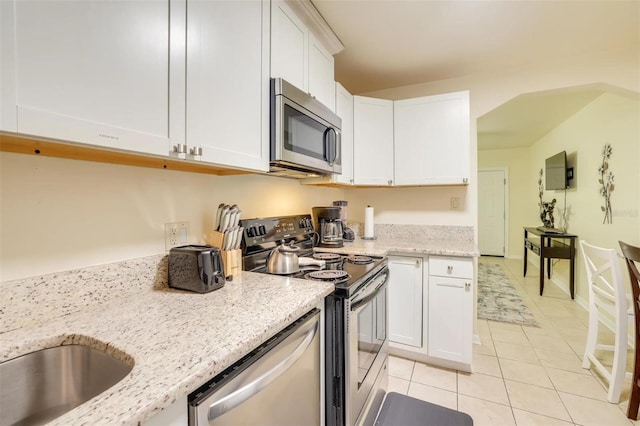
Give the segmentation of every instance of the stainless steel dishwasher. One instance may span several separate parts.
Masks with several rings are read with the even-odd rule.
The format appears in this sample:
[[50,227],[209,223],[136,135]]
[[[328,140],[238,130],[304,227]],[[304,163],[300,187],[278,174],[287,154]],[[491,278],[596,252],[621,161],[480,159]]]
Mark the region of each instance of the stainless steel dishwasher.
[[320,311],[315,308],[188,396],[189,425],[271,425],[286,426],[321,425],[321,393],[323,389],[321,382],[320,335]]

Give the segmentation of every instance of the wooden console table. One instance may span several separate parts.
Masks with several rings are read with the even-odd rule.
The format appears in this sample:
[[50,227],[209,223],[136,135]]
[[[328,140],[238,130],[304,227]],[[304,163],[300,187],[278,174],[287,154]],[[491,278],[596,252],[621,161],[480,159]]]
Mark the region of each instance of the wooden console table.
[[[570,294],[572,299],[574,299],[574,288],[576,243],[577,235],[562,233],[548,232],[532,227],[524,227],[524,271],[523,275],[526,276],[527,270],[527,249],[540,256],[540,295],[543,295],[544,283],[544,261],[546,258],[547,264],[547,272],[549,280],[551,277],[552,263],[552,259],[568,259],[570,262]],[[539,237],[540,238],[531,238],[529,234]]]

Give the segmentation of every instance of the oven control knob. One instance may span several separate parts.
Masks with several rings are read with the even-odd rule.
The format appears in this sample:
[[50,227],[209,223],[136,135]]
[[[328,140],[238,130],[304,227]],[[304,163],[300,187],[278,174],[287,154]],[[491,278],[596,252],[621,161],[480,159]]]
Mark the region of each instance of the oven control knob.
[[258,235],[262,236],[266,235],[266,227],[264,225],[260,225],[258,228]]

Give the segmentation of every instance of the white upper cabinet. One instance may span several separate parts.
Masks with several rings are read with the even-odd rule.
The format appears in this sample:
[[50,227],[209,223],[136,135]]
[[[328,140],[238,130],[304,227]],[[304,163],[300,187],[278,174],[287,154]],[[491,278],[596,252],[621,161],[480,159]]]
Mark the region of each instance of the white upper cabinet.
[[336,113],[342,120],[341,135],[341,159],[342,173],[339,175],[334,175],[334,182],[349,185],[353,184],[353,169],[354,159],[353,155],[354,131],[353,123],[354,103],[354,98],[340,83],[335,83]]
[[397,101],[394,102],[395,185],[444,185],[468,183],[470,168],[469,160],[470,134],[469,91],[451,93]]
[[[179,13],[179,9],[170,9],[168,0],[130,1],[102,1],[56,0],[50,1],[1,1],[2,31],[2,106],[0,127],[4,130],[113,148],[162,155],[167,155],[172,143],[180,142],[184,135],[183,121],[184,111],[184,75],[171,69],[178,62],[185,49],[170,50],[169,35],[183,27],[184,17],[176,19],[169,14]],[[169,102],[177,102],[177,109],[171,107]],[[175,87],[176,93],[170,92],[170,87]]]
[[188,3],[187,14],[186,144],[188,152],[195,148],[202,148],[201,161],[266,172],[269,166],[269,141],[268,137],[269,113],[269,1],[256,0],[236,1],[200,0]]
[[271,77],[284,79],[295,86],[313,96],[332,110],[335,108],[334,70],[334,58],[327,48],[322,44],[305,23],[284,1],[276,0],[271,5]]
[[359,96],[354,96],[354,184],[359,185],[386,186],[393,185],[394,166],[393,115],[394,117],[393,101]]
[[334,77],[334,58],[324,47],[314,35],[310,32],[309,37],[309,60],[308,89],[309,93],[331,109],[334,110],[335,106],[335,94],[336,96]]
[[304,91],[308,91],[308,54],[309,32],[305,25],[287,5],[284,1],[272,1],[271,10],[271,77],[284,79]]

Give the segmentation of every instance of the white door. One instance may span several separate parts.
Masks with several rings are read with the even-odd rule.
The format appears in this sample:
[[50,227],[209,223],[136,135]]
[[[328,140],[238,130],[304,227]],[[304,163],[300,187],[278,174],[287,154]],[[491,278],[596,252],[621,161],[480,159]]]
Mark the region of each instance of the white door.
[[389,256],[389,263],[390,278],[389,285],[389,337],[390,341],[420,348],[422,347],[423,321],[423,308],[422,304],[423,296],[423,277],[422,258]]
[[479,248],[482,255],[505,256],[505,235],[506,213],[505,207],[506,187],[506,174],[505,170],[491,169],[493,170],[479,170],[478,194],[479,202],[478,210],[479,236]]

